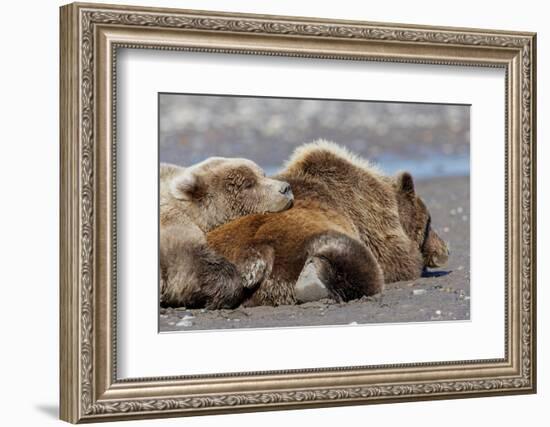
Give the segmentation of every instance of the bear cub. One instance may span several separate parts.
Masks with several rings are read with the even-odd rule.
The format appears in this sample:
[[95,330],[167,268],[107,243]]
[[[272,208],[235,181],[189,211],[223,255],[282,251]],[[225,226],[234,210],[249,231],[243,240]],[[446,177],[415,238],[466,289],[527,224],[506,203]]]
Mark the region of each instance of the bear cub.
[[160,306],[184,306],[190,308],[234,308],[247,298],[271,267],[272,249],[259,246],[252,248],[235,264],[210,249],[207,243],[206,234],[216,227],[235,219],[249,214],[279,212],[287,209],[293,204],[293,195],[287,182],[266,177],[262,169],[253,162],[245,159],[213,157],[193,166],[185,168],[169,164],[160,164]]

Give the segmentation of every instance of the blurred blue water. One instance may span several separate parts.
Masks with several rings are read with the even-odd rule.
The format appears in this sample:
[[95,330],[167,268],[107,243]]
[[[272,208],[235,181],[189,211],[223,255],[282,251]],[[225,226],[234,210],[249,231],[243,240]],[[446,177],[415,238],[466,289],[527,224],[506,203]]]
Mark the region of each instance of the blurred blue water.
[[[400,156],[394,156],[390,154],[377,156],[373,161],[384,172],[390,176],[400,171],[407,171],[411,173],[415,179],[428,179],[437,177],[466,176],[470,175],[470,159],[469,155],[447,155],[432,153],[420,158],[404,158]],[[280,166],[263,166],[268,175],[273,175],[280,170]]]
[[427,179],[437,177],[460,176],[468,176],[470,173],[470,159],[469,155],[454,155],[450,156],[441,154],[431,154],[420,158],[405,158],[396,156],[388,155],[381,156],[376,159],[376,162],[382,170],[388,174],[394,174],[400,171],[408,171],[417,179]]

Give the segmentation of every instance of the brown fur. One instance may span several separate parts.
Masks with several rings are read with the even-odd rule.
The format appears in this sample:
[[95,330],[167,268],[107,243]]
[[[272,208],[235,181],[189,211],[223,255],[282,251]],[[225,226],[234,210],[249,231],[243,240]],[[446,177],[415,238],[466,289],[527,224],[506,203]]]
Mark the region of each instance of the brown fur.
[[431,227],[431,217],[427,208],[421,198],[416,195],[412,176],[409,173],[405,172],[396,177],[394,185],[396,188],[396,195],[398,203],[398,208],[400,220],[404,230],[420,249],[423,259],[424,267],[437,267],[443,265],[447,262],[449,253],[447,245]]
[[380,291],[384,282],[419,278],[428,258],[444,258],[442,254],[423,254],[422,250],[436,250],[446,254],[446,247],[439,237],[433,237],[432,242],[438,240],[444,245],[426,245],[424,235],[437,236],[428,225],[429,214],[423,203],[407,185],[412,185],[412,177],[403,175],[394,178],[384,176],[371,165],[332,143],[318,142],[301,146],[291,158],[286,167],[276,178],[290,183],[295,197],[294,207],[287,211],[275,214],[252,215],[238,219],[214,230],[207,235],[209,245],[235,263],[246,251],[258,245],[273,248],[274,260],[271,275],[263,281],[247,302],[248,305],[275,305],[296,303],[295,284],[306,262],[316,261],[320,279],[328,287],[331,297],[344,301],[366,295],[371,295]]
[[205,233],[217,226],[244,215],[260,212],[275,212],[288,208],[292,203],[292,194],[287,183],[265,177],[263,171],[253,162],[242,159],[211,158],[188,169],[166,164],[161,165],[160,178],[160,288],[161,306],[185,306],[191,308],[229,308],[237,306],[248,296],[264,275],[270,273],[272,250],[259,245],[246,251],[246,258],[238,257],[238,267],[208,247]]

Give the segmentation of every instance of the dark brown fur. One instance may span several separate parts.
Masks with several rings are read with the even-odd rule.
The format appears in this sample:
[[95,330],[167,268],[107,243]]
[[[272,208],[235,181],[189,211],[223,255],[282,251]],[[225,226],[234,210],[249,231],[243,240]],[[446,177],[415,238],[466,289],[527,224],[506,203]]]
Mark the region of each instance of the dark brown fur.
[[395,184],[397,190],[396,195],[398,203],[398,208],[400,220],[404,229],[407,234],[419,247],[423,258],[424,267],[436,267],[443,265],[447,262],[449,252],[446,244],[431,227],[431,217],[427,208],[421,198],[416,195],[412,176],[408,173],[404,172],[397,177]]
[[188,308],[205,308],[209,309],[234,308],[247,299],[266,274],[269,274],[272,263],[272,252],[270,248],[257,247],[247,251],[247,259],[239,260],[238,267],[213,251],[205,242],[187,241],[183,238],[186,233],[186,227],[172,225],[161,229],[160,276],[161,284],[161,306],[184,306]]
[[210,246],[233,262],[246,257],[243,252],[258,245],[274,248],[274,260],[271,275],[263,281],[247,302],[248,305],[275,305],[297,303],[294,286],[307,260],[317,259],[322,267],[320,275],[333,298],[344,301],[380,292],[384,282],[419,278],[425,265],[426,256],[422,252],[425,239],[419,237],[418,229],[436,235],[427,225],[429,214],[423,203],[414,193],[414,188],[402,199],[401,180],[383,176],[369,165],[330,143],[313,143],[300,148],[283,172],[275,178],[289,182],[295,195],[294,208],[282,213],[255,215],[240,218],[214,230],[207,235]]

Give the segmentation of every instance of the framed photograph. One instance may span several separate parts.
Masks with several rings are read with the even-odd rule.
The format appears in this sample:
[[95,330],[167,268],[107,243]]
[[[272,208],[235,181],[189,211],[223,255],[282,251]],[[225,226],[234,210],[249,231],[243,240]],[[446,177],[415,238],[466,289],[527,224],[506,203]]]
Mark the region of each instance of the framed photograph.
[[72,423],[222,413],[530,393],[536,392],[536,131],[535,127],[536,37],[531,33],[104,5],[72,4],[61,7],[61,68],[60,99],[61,170],[60,417]]

